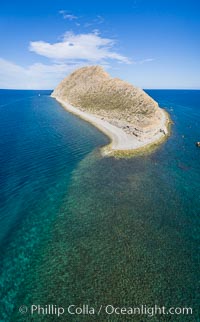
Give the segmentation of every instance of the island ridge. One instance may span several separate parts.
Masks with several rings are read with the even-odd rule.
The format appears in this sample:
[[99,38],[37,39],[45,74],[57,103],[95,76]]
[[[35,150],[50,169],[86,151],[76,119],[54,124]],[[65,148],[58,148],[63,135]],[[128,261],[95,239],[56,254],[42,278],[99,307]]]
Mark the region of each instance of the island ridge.
[[111,78],[107,72],[100,66],[91,66],[81,68],[75,71],[63,80],[55,89],[51,95],[68,111],[91,123],[111,138],[111,143],[102,150],[104,154],[129,153],[143,149],[153,144],[157,144],[164,140],[169,134],[168,125],[170,121],[168,113],[159,107],[157,102],[154,100],[141,89],[137,88],[130,84],[117,78]]

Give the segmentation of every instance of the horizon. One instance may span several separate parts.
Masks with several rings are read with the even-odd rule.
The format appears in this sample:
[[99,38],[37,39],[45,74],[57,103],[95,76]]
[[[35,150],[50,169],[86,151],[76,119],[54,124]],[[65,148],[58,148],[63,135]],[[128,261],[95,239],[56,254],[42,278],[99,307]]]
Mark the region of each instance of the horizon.
[[[199,91],[200,89],[200,88],[140,88],[145,91],[146,90],[162,90],[179,91]],[[0,88],[0,90],[17,91],[17,90],[20,91],[54,91],[55,88],[39,89],[41,88],[36,89],[32,88],[32,89],[23,88],[17,89],[19,88]],[[140,87],[135,86],[138,88]]]
[[0,35],[1,46],[0,63],[0,88],[18,90],[48,90],[58,85],[61,80],[76,69],[84,66],[101,65],[111,76],[123,79],[137,87],[155,90],[161,89],[176,90],[200,90],[199,78],[200,68],[198,53],[200,49],[200,22],[199,15],[200,3],[194,0],[190,1],[166,1],[128,0],[115,2],[111,0],[108,4],[105,0],[97,1],[93,6],[91,1],[87,0],[83,3],[79,0],[66,4],[65,0],[59,0],[47,7],[46,1],[31,1],[19,0],[17,3],[13,0],[2,4],[0,16],[0,28],[7,31]]
[[[166,90],[173,91],[200,91],[200,87],[199,89],[197,88],[142,88],[142,90],[156,90],[160,91],[164,90],[168,91]],[[0,90],[15,91],[52,91],[55,89],[31,89],[19,88],[21,89],[13,88],[0,88]]]

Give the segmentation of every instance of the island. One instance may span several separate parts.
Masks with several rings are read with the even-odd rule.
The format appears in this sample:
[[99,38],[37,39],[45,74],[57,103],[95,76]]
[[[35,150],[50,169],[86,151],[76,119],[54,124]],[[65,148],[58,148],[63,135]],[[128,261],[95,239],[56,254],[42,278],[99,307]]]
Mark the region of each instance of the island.
[[103,155],[125,155],[140,151],[159,144],[165,140],[169,135],[169,125],[171,122],[169,115],[165,110],[159,107],[157,102],[141,89],[134,86],[118,78],[113,78],[100,66],[90,66],[77,69],[62,81],[51,94],[66,110],[91,123],[111,139],[111,143],[102,149]]

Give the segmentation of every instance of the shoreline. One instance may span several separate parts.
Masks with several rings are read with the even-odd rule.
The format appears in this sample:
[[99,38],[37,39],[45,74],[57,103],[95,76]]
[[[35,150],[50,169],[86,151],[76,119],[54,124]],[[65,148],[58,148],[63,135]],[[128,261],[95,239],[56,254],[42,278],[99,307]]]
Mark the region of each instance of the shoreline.
[[140,140],[132,135],[128,134],[120,128],[117,127],[111,124],[107,121],[102,119],[98,116],[93,115],[89,113],[82,111],[63,100],[52,95],[50,96],[55,99],[69,112],[88,122],[93,125],[111,139],[109,144],[101,148],[102,155],[111,155],[121,157],[136,154],[136,153],[148,151],[152,147],[157,146],[163,142],[168,138],[170,131],[169,126],[171,122],[167,112],[162,108],[163,116],[161,122],[160,129],[163,131],[159,131],[154,135],[146,139]]

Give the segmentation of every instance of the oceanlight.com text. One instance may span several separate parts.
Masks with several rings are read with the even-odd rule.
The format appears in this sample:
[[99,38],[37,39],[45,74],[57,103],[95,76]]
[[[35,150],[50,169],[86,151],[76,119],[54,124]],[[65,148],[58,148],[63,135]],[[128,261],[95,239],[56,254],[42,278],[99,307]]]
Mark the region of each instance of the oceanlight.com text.
[[158,315],[192,315],[193,311],[191,307],[168,307],[155,305],[153,306],[142,305],[138,306],[126,306],[128,307],[120,306],[115,306],[111,304],[106,305],[92,306],[85,304],[77,306],[74,304],[70,304],[69,306],[65,307],[60,306],[51,304],[42,305],[38,304],[33,304],[29,306],[23,305],[19,307],[19,311],[21,314],[38,315],[44,316],[53,315],[59,317],[65,315],[98,315],[121,316],[143,316],[152,317]]

